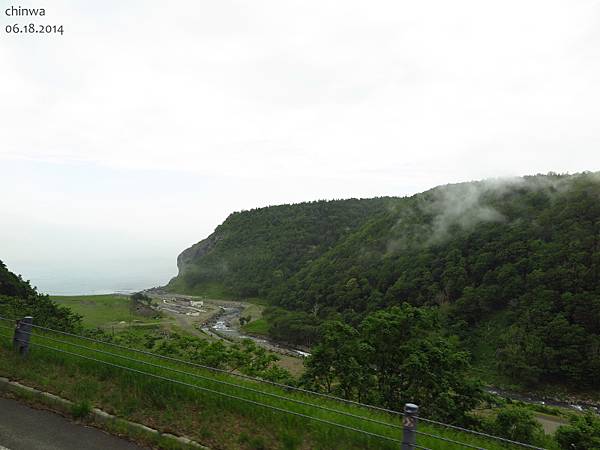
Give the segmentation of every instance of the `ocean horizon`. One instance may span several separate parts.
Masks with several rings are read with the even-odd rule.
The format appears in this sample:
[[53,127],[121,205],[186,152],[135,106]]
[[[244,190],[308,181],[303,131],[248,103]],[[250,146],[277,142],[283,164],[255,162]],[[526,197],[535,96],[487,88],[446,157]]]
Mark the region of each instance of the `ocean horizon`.
[[96,295],[116,293],[128,294],[146,289],[165,285],[178,273],[171,260],[169,262],[161,261],[124,261],[109,264],[104,263],[95,265],[89,262],[82,264],[71,264],[47,262],[42,264],[38,263],[16,262],[5,261],[8,268],[26,280],[42,294],[67,296],[88,295]]

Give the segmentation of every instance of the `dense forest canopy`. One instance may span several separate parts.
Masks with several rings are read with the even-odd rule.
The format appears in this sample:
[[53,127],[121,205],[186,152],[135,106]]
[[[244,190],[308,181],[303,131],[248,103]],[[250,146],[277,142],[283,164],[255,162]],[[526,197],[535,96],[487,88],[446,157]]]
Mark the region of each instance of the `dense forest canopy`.
[[600,173],[561,175],[552,174],[442,186],[411,197],[317,202],[264,208],[232,214],[211,236],[179,255],[180,275],[170,283],[172,289],[200,292],[205,285],[216,284],[235,297],[260,296],[271,301],[272,333],[296,344],[312,345],[320,336],[319,325],[328,320],[340,320],[356,328],[369,313],[405,303],[419,307],[435,307],[444,313],[447,333],[459,336],[467,346],[484,326],[499,324],[495,342],[498,371],[527,384],[542,381],[565,381],[580,385],[598,385],[600,378]]
[[341,239],[357,229],[374,215],[390,207],[397,200],[392,198],[378,198],[363,200],[320,201],[293,205],[284,205],[250,210],[231,214],[223,224],[219,225],[211,236],[186,250],[178,258],[179,276],[170,283],[179,290],[197,290],[208,284],[218,283],[230,295],[242,297],[264,296],[277,284],[290,277],[334,245]]

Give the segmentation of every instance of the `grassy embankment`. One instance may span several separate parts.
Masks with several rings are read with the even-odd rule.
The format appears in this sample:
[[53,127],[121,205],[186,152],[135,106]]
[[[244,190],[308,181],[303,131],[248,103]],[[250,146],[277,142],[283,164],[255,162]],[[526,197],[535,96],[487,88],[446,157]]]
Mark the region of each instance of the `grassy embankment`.
[[244,333],[259,336],[268,337],[268,322],[263,317],[263,312],[268,303],[262,299],[256,298],[250,298],[245,300],[248,305],[243,312],[241,316],[246,318],[248,320],[245,324],[241,326],[241,329]]
[[65,296],[51,296],[52,300],[61,306],[65,306],[83,317],[83,326],[90,328],[100,328],[106,331],[113,329],[120,330],[132,326],[148,326],[160,324],[165,324],[171,322],[161,317],[156,318],[159,314],[153,317],[137,314],[132,307],[132,303],[130,297],[126,295],[109,294],[107,295]]
[[244,325],[242,328],[243,331],[250,334],[262,336],[267,336],[269,327],[267,321],[261,318],[261,319],[254,320]]
[[[3,327],[0,348],[0,374],[67,398],[79,404],[89,404],[104,409],[113,414],[154,427],[162,431],[183,434],[216,449],[387,449],[398,448],[398,444],[277,410],[267,409],[265,405],[359,429],[395,439],[401,439],[400,418],[306,394],[293,392],[269,385],[239,378],[114,347],[51,333],[42,334],[36,329],[30,356],[24,360],[15,357],[10,348],[10,331]],[[471,435],[421,424],[420,430],[448,437],[492,450],[506,447],[498,443],[481,439]],[[434,449],[452,449],[461,447],[419,435],[418,444]],[[56,352],[55,348],[102,361],[98,362],[73,355]],[[119,365],[142,373],[108,365]],[[349,417],[341,413],[352,414],[359,417]],[[383,422],[373,424],[369,419]],[[36,343],[53,348],[39,347]],[[317,406],[331,409],[325,411]],[[304,406],[299,401],[310,403]]]

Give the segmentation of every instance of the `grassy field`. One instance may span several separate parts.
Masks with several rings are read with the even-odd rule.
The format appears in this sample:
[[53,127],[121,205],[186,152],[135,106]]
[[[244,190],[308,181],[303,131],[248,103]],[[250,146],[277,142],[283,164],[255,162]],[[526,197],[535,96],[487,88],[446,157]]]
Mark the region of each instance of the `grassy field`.
[[53,296],[50,298],[60,305],[65,306],[83,317],[83,325],[90,328],[96,328],[109,329],[113,327],[120,329],[130,325],[158,323],[162,320],[135,314],[131,307],[131,300],[127,295],[110,294],[108,295],[76,296]]
[[[186,435],[215,449],[288,449],[398,449],[401,437],[401,418],[372,410],[232,376],[111,346],[53,333],[35,332],[29,357],[25,359],[17,358],[10,349],[10,332],[3,328],[0,339],[0,374],[67,398],[77,403],[86,402],[121,417],[143,423],[163,431]],[[511,447],[471,435],[421,423],[420,430],[492,450]],[[419,435],[418,444],[433,449],[458,449],[462,446]]]
[[246,324],[242,327],[242,331],[252,334],[265,336],[268,335],[268,331],[269,327],[267,321],[261,318],[260,319],[254,320]]

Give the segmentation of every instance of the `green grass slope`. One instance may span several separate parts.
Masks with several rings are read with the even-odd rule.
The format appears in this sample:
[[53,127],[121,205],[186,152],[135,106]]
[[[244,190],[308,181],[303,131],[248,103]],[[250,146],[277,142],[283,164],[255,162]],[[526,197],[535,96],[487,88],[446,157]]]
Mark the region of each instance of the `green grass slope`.
[[[186,435],[214,449],[350,449],[397,449],[401,438],[401,421],[399,417],[357,406],[250,380],[244,380],[222,372],[216,372],[199,367],[57,333],[35,330],[30,355],[25,360],[12,353],[10,329],[0,322],[0,374],[70,399],[78,405],[84,404],[99,407],[124,418],[147,424],[162,431]],[[517,448],[470,434],[421,423],[420,431],[491,450]],[[460,445],[420,434],[418,444],[434,450],[465,448]]]
[[106,329],[113,326],[120,326],[122,321],[129,325],[134,322],[139,323],[153,323],[158,322],[154,318],[136,314],[132,306],[132,301],[129,295],[110,294],[105,295],[67,296],[50,296],[51,300],[57,304],[68,308],[75,313],[82,316],[82,323],[85,327],[92,328],[101,328]]

